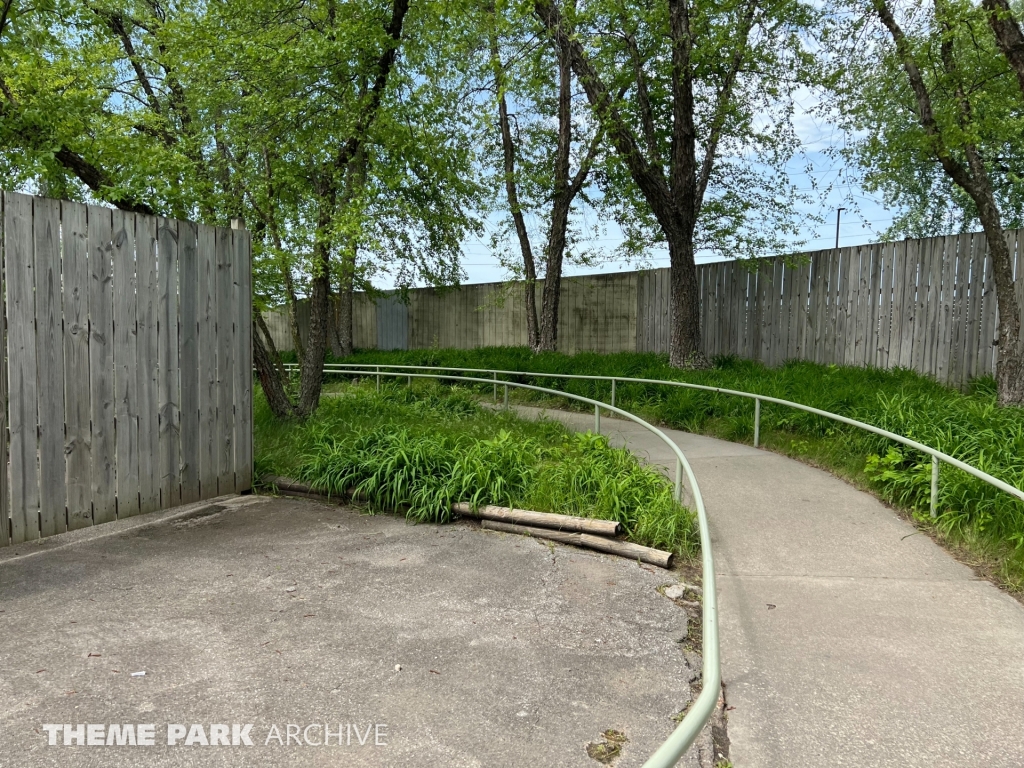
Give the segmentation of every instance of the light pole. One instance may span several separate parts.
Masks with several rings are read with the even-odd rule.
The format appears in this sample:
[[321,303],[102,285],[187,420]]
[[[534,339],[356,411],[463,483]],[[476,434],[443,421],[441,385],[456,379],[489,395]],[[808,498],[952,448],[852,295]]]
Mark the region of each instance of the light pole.
[[835,247],[837,251],[839,247],[840,220],[840,216],[842,211],[847,210],[840,206],[837,210],[836,233]]

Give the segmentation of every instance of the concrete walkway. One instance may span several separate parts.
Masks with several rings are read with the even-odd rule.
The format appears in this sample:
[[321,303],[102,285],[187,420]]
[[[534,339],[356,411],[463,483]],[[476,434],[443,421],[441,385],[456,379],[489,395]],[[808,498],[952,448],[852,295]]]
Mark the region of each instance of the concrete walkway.
[[[673,576],[623,559],[489,531],[472,524],[410,525],[393,515],[370,516],[311,500],[253,496],[227,498],[135,518],[0,550],[0,768],[141,766],[162,768],[255,766],[309,768],[595,768],[586,750],[608,728],[627,736],[615,768],[638,768],[675,727],[673,716],[689,702],[695,674],[679,641],[687,631],[687,611],[658,592]],[[59,732],[49,747],[46,724],[116,725],[153,726],[154,746],[80,745]],[[252,746],[204,747],[216,724],[248,726]],[[689,753],[680,768],[712,768],[711,745],[704,740],[704,759]],[[189,729],[171,744],[175,723]]]
[[[718,577],[721,635],[732,760],[737,768],[824,768],[831,766],[922,768],[1018,767],[1024,765],[1024,607],[967,568],[871,496],[822,471],[767,451],[677,431],[665,430],[689,458],[704,496],[710,523]],[[602,418],[602,432],[653,463],[674,469],[675,459],[658,438],[631,422]],[[593,415],[548,412],[577,429],[593,429]]]

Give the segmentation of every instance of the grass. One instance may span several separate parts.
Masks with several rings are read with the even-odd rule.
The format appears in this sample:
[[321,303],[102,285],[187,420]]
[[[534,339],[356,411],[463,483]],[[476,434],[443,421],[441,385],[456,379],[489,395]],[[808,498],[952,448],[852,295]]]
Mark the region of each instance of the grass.
[[256,473],[298,477],[332,496],[352,492],[367,503],[369,511],[400,510],[412,521],[447,522],[453,502],[467,501],[620,521],[630,541],[671,551],[690,561],[699,547],[693,513],[674,502],[671,484],[661,474],[644,466],[627,450],[611,448],[604,436],[573,433],[557,422],[524,420],[510,412],[485,409],[469,389],[419,381],[412,389],[392,383],[377,391],[370,385],[335,385],[314,416],[303,423],[276,420],[260,394],[255,401]]
[[[572,356],[553,353],[535,355],[525,348],[485,348],[474,350],[365,351],[349,358],[349,362],[449,366],[676,380],[746,391],[791,400],[873,424],[931,446],[1024,489],[1024,408],[998,408],[992,378],[976,380],[966,392],[950,389],[911,371],[832,366],[796,361],[775,369],[733,358],[718,358],[712,370],[686,372],[670,368],[665,355],[624,353],[606,355],[583,353]],[[782,406],[762,403],[761,442],[766,447],[822,467],[875,494],[907,514],[964,558],[1016,592],[1024,591],[1024,504],[963,472],[942,464],[940,478],[939,517],[932,522],[929,511],[931,463],[928,457],[861,430]],[[739,442],[753,442],[753,402],[748,399],[686,389],[619,382],[615,403],[653,422]],[[610,394],[607,382],[551,380],[519,376],[514,380],[555,388],[607,401]],[[517,402],[539,401],[569,408],[564,399],[551,400],[522,390],[511,390]],[[490,393],[490,385],[480,385],[479,394]]]

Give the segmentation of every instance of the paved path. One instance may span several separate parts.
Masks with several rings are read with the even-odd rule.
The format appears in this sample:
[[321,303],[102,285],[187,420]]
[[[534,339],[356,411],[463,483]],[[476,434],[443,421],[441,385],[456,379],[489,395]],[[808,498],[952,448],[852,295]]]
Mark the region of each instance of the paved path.
[[[1017,767],[1024,765],[1024,607],[972,572],[878,501],[829,474],[768,451],[666,429],[688,457],[704,495],[710,523],[718,579],[724,680],[727,692],[732,759],[737,768],[825,768],[833,766],[921,768]],[[631,422],[602,418],[603,432],[653,463],[675,468],[675,459],[657,438]],[[593,415],[549,413],[579,429],[593,429]]]

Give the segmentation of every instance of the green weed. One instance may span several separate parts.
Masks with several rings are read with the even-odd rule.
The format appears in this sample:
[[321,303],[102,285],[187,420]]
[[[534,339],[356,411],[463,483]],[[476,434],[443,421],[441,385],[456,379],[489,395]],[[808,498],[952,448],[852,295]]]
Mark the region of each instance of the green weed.
[[[954,390],[906,369],[884,370],[793,361],[773,370],[758,363],[730,357],[716,359],[713,370],[683,371],[671,368],[665,355],[632,353],[533,354],[527,348],[484,348],[475,350],[359,351],[349,362],[467,367],[673,380],[752,392],[797,402],[860,420],[917,440],[979,468],[1019,488],[1024,488],[1024,408],[998,408],[992,378],[977,379],[966,391]],[[893,442],[837,422],[783,406],[762,403],[761,440],[765,446],[831,470],[911,514],[954,545],[967,547],[972,559],[994,564],[996,575],[1015,589],[1024,587],[1024,504],[948,464],[941,466],[937,520],[932,521],[929,512],[931,459]],[[712,392],[619,382],[615,403],[653,422],[736,441],[751,442],[753,434],[753,401]],[[611,387],[607,382],[548,379],[517,374],[514,380],[608,401]],[[512,389],[513,401],[574,408],[567,400]],[[490,385],[468,386],[480,395],[489,395]]]
[[474,393],[462,387],[446,387],[419,381],[412,388],[389,384],[378,393],[368,385],[334,386],[314,416],[305,423],[276,421],[260,395],[255,406],[256,471],[298,477],[332,496],[353,493],[372,510],[400,510],[412,521],[447,522],[453,501],[510,506],[619,521],[631,540],[691,558],[699,547],[693,512],[674,503],[671,486],[662,475],[642,465],[628,450],[611,448],[604,436],[572,433],[558,422],[522,420],[510,412],[481,408]]

